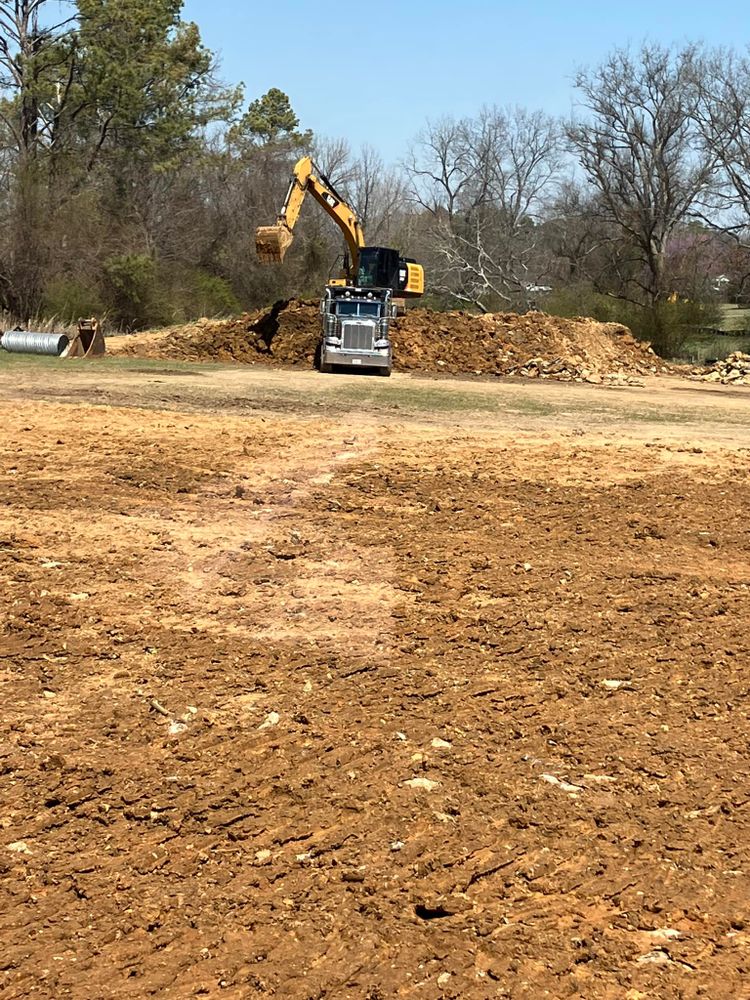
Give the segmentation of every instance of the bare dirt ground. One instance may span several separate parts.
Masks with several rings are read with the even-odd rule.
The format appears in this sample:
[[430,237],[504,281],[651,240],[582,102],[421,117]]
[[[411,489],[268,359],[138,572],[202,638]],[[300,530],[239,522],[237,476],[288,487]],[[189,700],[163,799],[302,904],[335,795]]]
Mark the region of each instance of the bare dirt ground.
[[46,360],[0,366],[2,425],[0,480],[0,697],[0,997],[4,998],[246,997],[321,998],[733,998],[750,996],[750,792],[748,788],[750,557],[747,474],[750,391],[656,379],[641,390],[535,383],[367,378],[143,363],[66,364]]

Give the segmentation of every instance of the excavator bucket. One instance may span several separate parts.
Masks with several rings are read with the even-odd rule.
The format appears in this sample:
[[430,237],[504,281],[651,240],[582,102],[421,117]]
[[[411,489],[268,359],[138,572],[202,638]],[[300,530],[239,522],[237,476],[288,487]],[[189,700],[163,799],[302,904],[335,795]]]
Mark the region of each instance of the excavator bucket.
[[260,262],[266,264],[281,263],[293,239],[292,234],[287,226],[283,225],[260,227],[256,230],[256,251]]
[[106,350],[105,342],[99,321],[95,319],[83,319],[79,321],[77,334],[72,340],[63,357],[70,358],[88,358],[105,355]]

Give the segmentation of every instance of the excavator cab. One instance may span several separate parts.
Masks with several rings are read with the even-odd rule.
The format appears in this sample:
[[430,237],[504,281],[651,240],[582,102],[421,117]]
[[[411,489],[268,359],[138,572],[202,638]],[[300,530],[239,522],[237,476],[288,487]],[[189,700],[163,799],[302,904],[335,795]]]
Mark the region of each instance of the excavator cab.
[[356,286],[363,288],[389,288],[395,295],[410,296],[422,295],[424,291],[424,273],[422,267],[413,260],[401,257],[396,249],[370,246],[360,248],[357,272],[354,277]]
[[390,288],[394,290],[399,290],[399,255],[397,251],[389,248],[375,247],[365,247],[360,250],[357,273],[354,277],[354,284],[361,288]]

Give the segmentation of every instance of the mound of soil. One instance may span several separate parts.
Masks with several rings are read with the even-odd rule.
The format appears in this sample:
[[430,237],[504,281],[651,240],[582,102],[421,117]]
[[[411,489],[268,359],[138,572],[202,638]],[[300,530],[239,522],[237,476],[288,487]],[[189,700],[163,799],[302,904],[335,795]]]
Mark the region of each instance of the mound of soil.
[[292,300],[287,302],[278,302],[273,307],[226,320],[201,320],[193,324],[119,338],[111,338],[112,353],[151,359],[234,362],[249,364],[260,362],[282,364],[313,363],[318,340],[319,318],[317,304]]
[[[637,341],[626,327],[614,323],[604,324],[588,318],[567,319],[539,313],[520,315],[510,313],[479,315],[462,312],[437,312],[417,307],[393,323],[394,364],[398,370],[509,375],[574,380],[632,380],[632,376],[660,371],[661,363],[648,346]],[[231,361],[243,363],[313,364],[319,337],[318,302],[292,300],[277,303],[271,308],[221,322],[207,320],[155,334],[134,335],[121,342],[113,341],[115,353],[148,358],[200,361]]]
[[521,315],[510,313],[479,315],[461,312],[438,313],[423,309],[415,309],[396,322],[393,338],[397,367],[407,370],[441,370],[453,373],[487,373],[561,379],[598,379],[619,375],[645,374],[659,369],[659,361],[649,347],[637,341],[626,327],[616,324],[604,324],[588,318],[565,319],[537,312]]

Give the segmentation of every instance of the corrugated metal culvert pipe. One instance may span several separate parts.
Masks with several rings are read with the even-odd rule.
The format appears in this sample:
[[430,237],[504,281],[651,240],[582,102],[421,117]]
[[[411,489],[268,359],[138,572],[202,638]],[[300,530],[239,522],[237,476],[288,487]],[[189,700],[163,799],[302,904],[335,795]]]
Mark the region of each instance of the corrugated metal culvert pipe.
[[2,334],[0,345],[6,351],[10,353],[32,354],[59,357],[69,345],[69,338],[63,334],[53,334],[24,331],[11,331]]

